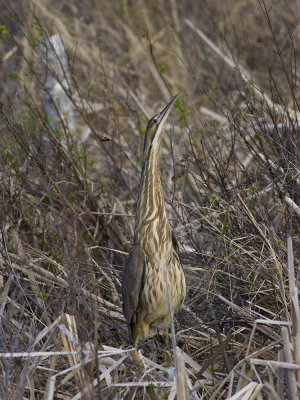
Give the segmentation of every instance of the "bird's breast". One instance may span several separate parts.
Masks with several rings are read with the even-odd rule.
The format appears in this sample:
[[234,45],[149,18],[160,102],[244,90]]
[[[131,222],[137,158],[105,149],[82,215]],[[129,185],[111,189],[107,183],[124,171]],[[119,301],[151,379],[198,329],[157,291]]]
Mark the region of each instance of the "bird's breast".
[[173,254],[169,259],[163,259],[156,263],[152,261],[147,263],[144,290],[144,299],[146,300],[144,306],[147,307],[152,320],[148,322],[152,324],[155,320],[168,318],[169,313],[167,293],[166,280],[167,279],[170,294],[172,309],[173,313],[176,311],[184,299],[186,291],[185,277],[179,261],[177,255]]

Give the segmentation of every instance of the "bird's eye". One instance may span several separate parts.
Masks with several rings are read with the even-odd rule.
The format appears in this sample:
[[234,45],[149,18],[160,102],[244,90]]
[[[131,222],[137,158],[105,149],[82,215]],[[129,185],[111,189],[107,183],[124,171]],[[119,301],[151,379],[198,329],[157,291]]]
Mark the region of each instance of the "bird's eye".
[[149,121],[147,127],[150,128],[156,126],[158,122],[159,118],[158,119],[159,115],[156,115],[152,117]]

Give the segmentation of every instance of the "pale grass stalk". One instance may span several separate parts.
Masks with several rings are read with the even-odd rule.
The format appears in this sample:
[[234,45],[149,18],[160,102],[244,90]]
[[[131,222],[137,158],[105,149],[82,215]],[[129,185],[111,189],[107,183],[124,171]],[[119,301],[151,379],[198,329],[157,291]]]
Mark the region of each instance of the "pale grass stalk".
[[15,46],[10,50],[3,56],[1,61],[3,62],[1,63],[4,63],[17,52],[18,49],[17,46]]
[[257,386],[261,384],[254,382],[250,382],[244,387],[232,396],[231,397],[227,397],[227,400],[238,400],[242,399],[245,400],[249,400],[253,392],[257,387]]
[[300,215],[300,208],[290,197],[286,196],[285,195],[284,200],[293,210],[299,217]]
[[[253,364],[258,365],[265,366],[269,365],[278,368],[284,368],[288,370],[294,371],[300,369],[300,364],[295,364],[291,358],[291,362],[286,361],[282,362],[283,361],[269,360],[258,359],[252,358],[250,356],[249,361]],[[284,327],[282,327],[282,329],[287,331],[288,330]]]

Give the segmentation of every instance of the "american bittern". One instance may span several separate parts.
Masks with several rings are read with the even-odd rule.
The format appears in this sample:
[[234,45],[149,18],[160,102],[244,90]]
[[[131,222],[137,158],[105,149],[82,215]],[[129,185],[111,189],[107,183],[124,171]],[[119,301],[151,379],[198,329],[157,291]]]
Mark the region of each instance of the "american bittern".
[[158,327],[165,328],[169,326],[170,322],[169,306],[168,302],[166,277],[171,300],[172,313],[176,311],[184,300],[186,289],[185,276],[177,252],[177,242],[172,232],[166,215],[165,204],[161,183],[158,162],[158,152],[164,126],[169,113],[178,95],[176,95],[161,112],[152,117],[148,123],[145,135],[142,172],[137,203],[134,235],[132,247],[124,267],[122,288],[123,296],[123,311],[131,332],[132,338],[136,348],[140,339],[145,339],[155,334]]

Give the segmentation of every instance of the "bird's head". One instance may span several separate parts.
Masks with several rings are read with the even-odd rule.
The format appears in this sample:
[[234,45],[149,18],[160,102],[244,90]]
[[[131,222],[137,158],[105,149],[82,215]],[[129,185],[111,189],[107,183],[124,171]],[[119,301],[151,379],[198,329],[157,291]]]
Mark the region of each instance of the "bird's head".
[[159,147],[161,137],[164,126],[172,106],[175,102],[179,95],[180,94],[176,94],[166,106],[162,111],[152,117],[149,121],[147,125],[145,136],[144,147],[144,151],[143,155],[144,163],[148,158],[150,152]]

